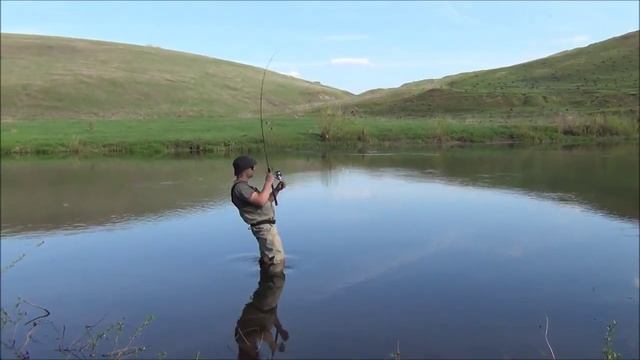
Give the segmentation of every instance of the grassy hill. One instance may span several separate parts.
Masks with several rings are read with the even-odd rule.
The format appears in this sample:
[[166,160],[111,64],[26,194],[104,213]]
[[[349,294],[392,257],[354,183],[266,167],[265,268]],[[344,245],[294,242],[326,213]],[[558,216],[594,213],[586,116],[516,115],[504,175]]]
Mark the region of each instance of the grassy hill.
[[[45,36],[9,34],[3,33],[1,37],[1,120],[50,119],[99,119],[182,118],[230,116],[249,116],[257,113],[262,69],[227,61],[149,46],[138,46],[107,42]],[[269,71],[265,84],[264,99],[265,112],[275,111],[282,112],[292,107],[314,104],[351,97],[351,93]]]
[[[398,88],[372,90],[358,96],[339,90],[269,71],[265,85],[265,113],[269,119],[267,142],[270,146],[300,149],[353,148],[359,149],[457,143],[485,143],[508,142],[531,143],[554,142],[573,143],[638,139],[638,86],[639,40],[637,31],[616,38],[522,64],[498,69],[466,73],[409,83]],[[262,147],[261,127],[257,115],[262,69],[207,57],[149,47],[53,37],[2,34],[1,65],[1,154],[145,154],[253,151]]]
[[435,80],[426,80],[409,83],[398,88],[373,90],[339,103],[345,111],[353,113],[390,117],[426,117],[471,115],[475,117],[488,117],[514,121],[519,118],[546,116],[565,112],[590,113],[613,113],[638,117],[639,41],[638,30],[624,35],[584,47],[562,52],[548,57],[525,63],[502,68],[459,74]]

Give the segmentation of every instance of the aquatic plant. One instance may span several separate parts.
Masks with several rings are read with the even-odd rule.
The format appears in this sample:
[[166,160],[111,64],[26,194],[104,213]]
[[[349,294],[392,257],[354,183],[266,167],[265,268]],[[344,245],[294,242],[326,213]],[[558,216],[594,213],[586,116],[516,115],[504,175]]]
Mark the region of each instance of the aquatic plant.
[[[128,341],[124,344],[120,342],[124,338],[125,324],[123,320],[103,326],[99,326],[104,318],[91,325],[85,325],[83,334],[68,342],[66,325],[61,328],[47,318],[52,314],[48,309],[19,297],[10,314],[5,308],[1,308],[2,339],[1,343],[4,349],[12,353],[18,359],[31,359],[30,344],[34,342],[43,342],[35,336],[42,333],[47,329],[55,334],[55,339],[59,341],[54,350],[68,358],[72,357],[80,359],[92,358],[123,359],[134,356],[146,350],[147,346],[134,344],[134,341],[140,336],[142,332],[154,319],[154,315],[148,315],[141,324],[136,327],[128,337]],[[29,307],[39,309],[43,313],[25,322],[24,321],[30,312]],[[42,340],[48,338],[47,334],[43,334]]]
[[545,335],[545,340],[548,347],[554,360],[556,359],[555,354],[549,342],[548,337],[549,320],[547,315],[545,315],[546,320]]
[[26,254],[24,253],[19,256],[19,257],[15,259],[5,267],[4,267],[0,270],[0,274],[4,273],[12,268],[18,263],[26,257]]
[[398,338],[396,345],[396,350],[392,353],[389,355],[392,360],[399,360],[401,359],[400,356],[399,339]]
[[[137,355],[148,348],[143,345],[138,345],[134,342],[154,319],[154,315],[148,315],[141,324],[136,327],[128,338],[128,342],[124,345],[119,342],[124,338],[125,323],[121,320],[103,327],[98,327],[104,318],[92,325],[85,325],[84,333],[67,343],[65,338],[67,334],[66,326],[62,325],[62,329],[49,319],[51,312],[46,308],[18,296],[17,302],[10,308],[0,307],[0,324],[1,336],[0,341],[2,349],[12,353],[16,359],[24,360],[31,359],[30,344],[36,342],[43,342],[35,336],[48,329],[55,334],[55,339],[59,341],[54,351],[64,354],[66,358],[73,357],[79,359],[95,358],[100,357],[110,359],[123,359]],[[24,253],[1,270],[3,274],[9,270],[26,257]],[[35,308],[42,313],[26,321],[30,311]],[[41,247],[45,241],[40,241],[34,247]],[[47,334],[43,334],[43,339],[48,338]],[[110,345],[105,341],[111,340]]]
[[615,330],[617,323],[614,319],[606,328],[606,333],[604,337],[603,359],[608,360],[622,360],[622,356],[620,353],[616,353],[613,348],[613,342],[615,335]]

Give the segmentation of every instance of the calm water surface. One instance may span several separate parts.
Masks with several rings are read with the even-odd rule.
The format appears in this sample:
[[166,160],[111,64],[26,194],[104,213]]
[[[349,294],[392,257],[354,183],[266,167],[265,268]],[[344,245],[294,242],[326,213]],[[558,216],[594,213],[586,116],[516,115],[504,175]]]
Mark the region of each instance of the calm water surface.
[[[252,295],[255,303],[277,304],[277,318],[290,335],[283,352],[275,352],[275,358],[384,358],[394,351],[398,340],[402,358],[552,358],[544,339],[545,315],[550,319],[549,339],[558,358],[600,358],[606,324],[615,319],[618,323],[614,349],[627,358],[638,358],[639,255],[638,152],[637,144],[602,148],[518,148],[486,147],[407,153],[343,154],[280,154],[271,158],[272,164],[283,171],[288,182],[277,209],[278,225],[288,257],[285,281],[259,286],[257,244],[228,198],[232,177],[231,158],[156,160],[109,159],[91,160],[2,160],[2,268],[2,305],[9,310],[19,297],[49,309],[51,322],[66,329],[67,337],[79,336],[87,324],[109,324],[124,318],[128,330],[142,322],[148,313],[156,318],[136,342],[149,346],[141,356],[150,359],[164,351],[171,358],[235,358],[239,350],[233,334],[238,320],[246,322]],[[44,328],[30,349],[33,358],[56,356],[56,333]],[[272,357],[267,344],[261,347],[262,358]],[[264,322],[269,329],[274,319],[271,311]],[[264,168],[253,181],[260,187]],[[41,313],[30,307],[30,318]],[[12,355],[3,348],[3,358]]]

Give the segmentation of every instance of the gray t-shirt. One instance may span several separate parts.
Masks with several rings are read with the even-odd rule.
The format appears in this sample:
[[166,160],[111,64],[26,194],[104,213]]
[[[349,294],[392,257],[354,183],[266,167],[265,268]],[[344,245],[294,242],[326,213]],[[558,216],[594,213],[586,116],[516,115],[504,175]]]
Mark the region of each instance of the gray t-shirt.
[[241,218],[248,224],[252,224],[262,220],[275,219],[275,210],[270,200],[264,206],[260,207],[254,205],[249,202],[249,200],[253,192],[260,192],[257,188],[249,185],[247,181],[240,180],[236,180],[232,188],[231,199],[234,205],[238,208]]

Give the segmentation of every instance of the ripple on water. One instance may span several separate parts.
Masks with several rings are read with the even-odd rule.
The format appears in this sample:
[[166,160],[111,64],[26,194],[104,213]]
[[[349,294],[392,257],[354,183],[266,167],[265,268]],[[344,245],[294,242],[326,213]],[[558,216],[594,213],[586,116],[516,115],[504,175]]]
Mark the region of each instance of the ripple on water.
[[[259,265],[258,264],[259,258],[257,253],[240,253],[236,254],[232,254],[226,257],[225,257],[224,261],[232,266],[236,266],[242,269],[251,271],[259,269]],[[294,255],[287,254],[286,257],[285,270],[292,271],[296,269],[299,258]]]

